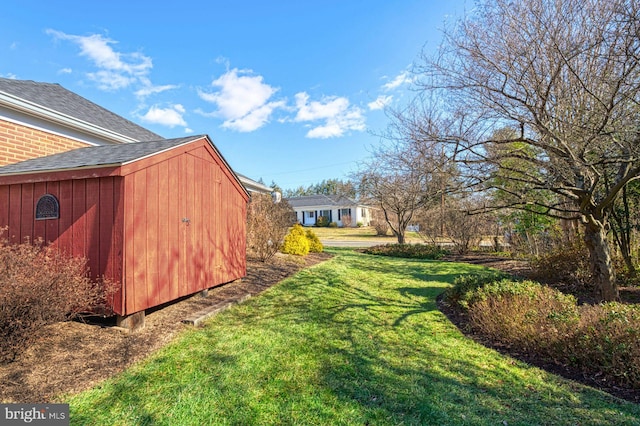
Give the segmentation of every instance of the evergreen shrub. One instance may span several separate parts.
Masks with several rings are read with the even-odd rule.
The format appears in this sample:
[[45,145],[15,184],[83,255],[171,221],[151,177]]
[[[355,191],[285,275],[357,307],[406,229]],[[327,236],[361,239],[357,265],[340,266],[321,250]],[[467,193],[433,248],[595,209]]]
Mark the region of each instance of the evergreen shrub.
[[305,234],[307,239],[309,243],[309,252],[314,253],[319,253],[323,252],[323,246],[319,238],[311,229],[307,229]]
[[299,224],[295,224],[290,230],[288,234],[285,236],[281,251],[286,254],[290,254],[304,256],[308,254],[310,250],[310,244],[303,227]]

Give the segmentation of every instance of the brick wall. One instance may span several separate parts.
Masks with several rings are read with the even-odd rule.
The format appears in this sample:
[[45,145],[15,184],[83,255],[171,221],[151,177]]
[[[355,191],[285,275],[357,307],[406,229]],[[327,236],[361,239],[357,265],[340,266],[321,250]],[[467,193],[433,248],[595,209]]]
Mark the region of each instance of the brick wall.
[[0,120],[0,166],[18,162],[28,159],[66,151],[81,147],[88,146],[88,144],[68,138],[23,126],[8,121]]

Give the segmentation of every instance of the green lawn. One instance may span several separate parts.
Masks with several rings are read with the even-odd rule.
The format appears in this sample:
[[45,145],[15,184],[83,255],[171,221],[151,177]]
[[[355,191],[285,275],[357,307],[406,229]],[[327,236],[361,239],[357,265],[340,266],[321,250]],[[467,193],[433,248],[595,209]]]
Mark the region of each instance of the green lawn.
[[640,408],[503,356],[464,337],[436,308],[435,298],[460,273],[478,268],[472,265],[380,258],[345,250],[336,250],[334,258],[284,281],[268,291],[211,319],[204,328],[188,331],[151,358],[97,388],[66,399],[71,405],[71,424],[138,425],[273,425],[400,425],[583,425],[640,424]]

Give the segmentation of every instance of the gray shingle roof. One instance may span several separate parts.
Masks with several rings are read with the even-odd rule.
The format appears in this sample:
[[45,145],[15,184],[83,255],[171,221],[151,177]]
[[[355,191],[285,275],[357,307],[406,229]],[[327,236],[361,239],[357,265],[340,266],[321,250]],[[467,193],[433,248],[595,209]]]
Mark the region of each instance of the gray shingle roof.
[[90,101],[66,89],[58,84],[44,83],[27,80],[19,80],[0,78],[0,91],[42,107],[47,108],[91,124],[134,139],[138,141],[150,141],[162,139],[162,137]]
[[306,196],[286,198],[286,200],[292,208],[301,207],[308,207],[331,206],[340,207],[350,205],[359,205],[356,201],[344,196],[311,195],[313,196]]
[[95,146],[80,148],[57,154],[32,159],[0,167],[0,175],[35,173],[49,171],[64,170],[83,167],[97,167],[111,165],[120,165],[191,142],[206,136],[201,135],[181,138],[112,145]]

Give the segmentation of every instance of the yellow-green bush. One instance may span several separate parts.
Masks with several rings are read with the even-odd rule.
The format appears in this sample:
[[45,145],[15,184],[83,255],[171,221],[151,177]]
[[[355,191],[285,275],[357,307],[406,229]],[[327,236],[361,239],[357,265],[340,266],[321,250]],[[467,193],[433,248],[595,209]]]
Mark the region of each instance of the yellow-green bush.
[[304,256],[308,254],[310,250],[310,244],[308,240],[304,229],[300,224],[296,224],[290,229],[289,233],[285,236],[283,245],[281,251],[286,254],[291,254],[295,255]]
[[309,243],[309,251],[312,253],[319,253],[323,252],[323,246],[317,235],[310,229],[306,229],[306,238],[308,239]]

